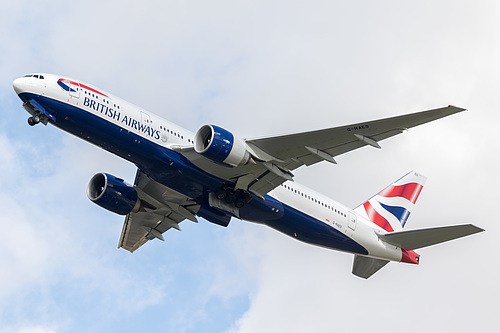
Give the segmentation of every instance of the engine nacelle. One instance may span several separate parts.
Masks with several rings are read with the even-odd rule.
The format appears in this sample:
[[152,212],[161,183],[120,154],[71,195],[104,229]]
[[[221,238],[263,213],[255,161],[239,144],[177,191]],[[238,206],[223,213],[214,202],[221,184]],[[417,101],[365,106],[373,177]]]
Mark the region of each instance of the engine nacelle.
[[235,166],[248,164],[251,159],[251,155],[247,149],[246,143],[242,140],[236,137],[230,132],[218,126],[212,125],[204,125],[197,132],[194,139],[194,148],[196,152],[216,162],[235,167]]
[[140,202],[136,190],[131,186],[125,183],[123,179],[118,178],[112,175],[104,173],[97,173],[89,182],[87,190],[87,195],[90,200],[100,206],[119,215],[126,215],[131,212],[137,212],[140,207]]

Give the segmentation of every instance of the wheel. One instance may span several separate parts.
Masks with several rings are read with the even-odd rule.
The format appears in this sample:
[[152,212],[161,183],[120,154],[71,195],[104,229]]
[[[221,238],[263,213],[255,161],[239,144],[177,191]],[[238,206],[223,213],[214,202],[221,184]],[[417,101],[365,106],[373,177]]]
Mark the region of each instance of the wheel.
[[235,203],[236,199],[237,201],[237,196],[233,193],[228,193],[225,198],[226,203],[231,204]]
[[31,126],[33,126],[37,124],[37,123],[33,117],[29,117],[28,120],[28,124]]
[[235,201],[235,207],[237,208],[241,208],[246,204],[244,200],[240,199],[239,199]]
[[220,190],[215,192],[216,196],[217,199],[221,200],[225,199],[226,196],[226,192],[224,190]]

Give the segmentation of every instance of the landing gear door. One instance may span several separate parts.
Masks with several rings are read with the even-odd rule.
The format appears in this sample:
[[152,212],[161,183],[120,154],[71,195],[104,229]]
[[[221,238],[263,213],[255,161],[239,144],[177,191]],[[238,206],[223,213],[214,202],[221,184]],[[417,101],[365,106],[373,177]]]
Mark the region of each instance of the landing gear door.
[[353,230],[355,230],[356,229],[357,219],[355,214],[351,212],[349,212],[349,216],[348,227]]

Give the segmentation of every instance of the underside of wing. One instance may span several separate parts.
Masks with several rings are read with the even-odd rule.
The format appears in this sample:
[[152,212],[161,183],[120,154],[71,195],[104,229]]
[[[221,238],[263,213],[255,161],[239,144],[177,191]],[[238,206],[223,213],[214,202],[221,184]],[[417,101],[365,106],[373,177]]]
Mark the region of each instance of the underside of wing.
[[197,222],[196,218],[194,214],[199,210],[199,205],[195,202],[184,196],[158,183],[151,179],[144,173],[138,169],[134,185],[135,188],[141,201],[141,209],[136,213],[130,213],[126,216],[119,243],[119,247],[123,248],[131,252],[133,252],[149,240],[156,239],[164,240],[162,234],[166,231],[172,228],[180,230],[179,223],[186,219]]
[[[401,133],[407,129],[466,110],[452,106],[442,108],[436,109],[400,116],[321,130],[301,133],[246,141],[249,146],[257,151],[263,151],[268,156],[272,156],[273,160],[267,162],[284,173],[288,173],[297,168],[304,165],[309,166],[322,161],[337,163],[333,157],[366,146],[381,148],[378,142]],[[272,189],[269,183],[264,180],[252,185],[261,193]]]
[[233,183],[236,189],[247,190],[258,196],[263,196],[284,182],[293,179],[292,171],[303,165],[309,166],[322,161],[336,163],[334,157],[364,146],[369,146],[380,148],[379,142],[400,133],[409,128],[457,113],[466,110],[453,106],[389,118],[314,131],[257,139],[245,140],[245,147],[251,158],[252,163],[230,167],[216,163],[196,152],[193,148],[179,149],[179,152],[199,168],[215,176]]
[[246,140],[250,144],[256,146],[278,160],[286,161],[300,161],[302,165],[309,165],[325,160],[334,163],[334,157],[367,145],[380,148],[378,142],[401,133],[407,129],[460,112],[466,109],[451,106],[405,115],[332,128],[309,132],[252,140]]

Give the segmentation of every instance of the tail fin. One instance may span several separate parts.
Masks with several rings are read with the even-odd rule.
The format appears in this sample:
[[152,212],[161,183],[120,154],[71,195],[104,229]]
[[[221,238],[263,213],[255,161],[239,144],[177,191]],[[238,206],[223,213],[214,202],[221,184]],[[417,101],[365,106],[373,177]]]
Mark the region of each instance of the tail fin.
[[414,171],[412,171],[407,174],[384,189],[364,203],[354,209],[357,214],[366,218],[379,226],[388,232],[401,231],[405,225],[410,214],[413,209],[426,180],[426,177]]

